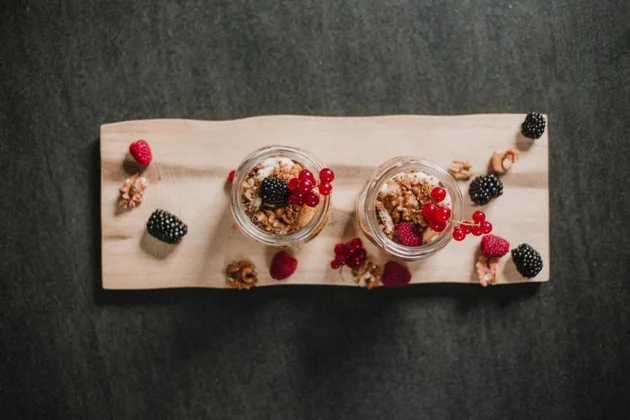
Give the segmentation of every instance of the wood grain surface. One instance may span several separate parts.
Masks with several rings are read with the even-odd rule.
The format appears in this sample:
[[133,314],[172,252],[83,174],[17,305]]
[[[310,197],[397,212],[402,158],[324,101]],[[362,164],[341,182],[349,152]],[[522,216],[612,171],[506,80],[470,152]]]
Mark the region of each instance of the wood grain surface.
[[[345,280],[329,267],[334,244],[357,235],[354,207],[357,196],[376,167],[389,158],[401,155],[422,157],[446,167],[456,158],[470,160],[476,175],[485,173],[492,152],[516,145],[521,151],[521,158],[503,178],[504,194],[483,208],[494,227],[493,232],[509,240],[513,247],[526,241],[542,254],[544,270],[532,281],[518,275],[508,255],[501,259],[499,284],[549,280],[548,128],[542,138],[533,142],[522,137],[518,132],[525,114],[486,114],[461,116],[305,117],[301,116],[269,116],[218,122],[173,119],[128,121],[103,125],[101,131],[102,282],[105,289],[143,289],[185,287],[227,288],[223,271],[230,261],[245,258],[252,260],[258,268],[259,286],[287,284],[315,284],[356,286],[347,272]],[[279,282],[271,279],[268,272],[269,261],[277,250],[263,246],[247,238],[236,228],[230,212],[226,176],[252,150],[271,143],[307,148],[336,172],[330,221],[318,238],[292,250],[299,260],[298,271],[288,280]],[[407,264],[413,274],[412,283],[452,282],[477,284],[474,266],[478,252],[479,239],[469,238],[460,243],[453,241],[442,251],[427,261]],[[141,206],[128,212],[118,208],[118,188],[136,168],[127,155],[129,143],[145,138],[152,146],[154,161],[144,172],[150,183]],[[144,233],[146,221],[157,207],[175,213],[188,224],[189,232],[180,245],[172,246],[160,243]],[[461,182],[466,218],[474,211],[467,193],[469,182]],[[374,246],[366,245],[370,257],[381,263],[387,260]]]

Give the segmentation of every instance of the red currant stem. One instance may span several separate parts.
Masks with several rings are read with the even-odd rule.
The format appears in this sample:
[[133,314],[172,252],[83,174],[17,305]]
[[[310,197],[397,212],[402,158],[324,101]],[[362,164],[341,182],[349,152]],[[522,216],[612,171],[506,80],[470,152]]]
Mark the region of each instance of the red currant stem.
[[481,223],[468,223],[452,220],[454,219],[450,219],[447,223],[451,222],[452,223],[461,225],[465,225],[473,227],[477,226],[481,226]]

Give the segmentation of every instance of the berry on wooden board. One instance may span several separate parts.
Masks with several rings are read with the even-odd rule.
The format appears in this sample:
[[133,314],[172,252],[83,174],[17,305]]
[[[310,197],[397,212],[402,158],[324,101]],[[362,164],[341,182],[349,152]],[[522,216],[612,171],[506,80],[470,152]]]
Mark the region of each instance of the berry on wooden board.
[[152,159],[152,151],[150,145],[146,141],[141,139],[134,142],[129,146],[129,152],[136,161],[142,165],[147,166],[151,163]]
[[270,274],[273,279],[278,280],[283,280],[289,277],[296,271],[298,263],[297,259],[293,257],[285,251],[279,251],[273,258],[270,268]]
[[170,244],[176,244],[180,242],[183,237],[187,234],[187,225],[176,216],[165,210],[158,209],[153,212],[148,221],[146,227],[147,231],[150,235],[163,242]]

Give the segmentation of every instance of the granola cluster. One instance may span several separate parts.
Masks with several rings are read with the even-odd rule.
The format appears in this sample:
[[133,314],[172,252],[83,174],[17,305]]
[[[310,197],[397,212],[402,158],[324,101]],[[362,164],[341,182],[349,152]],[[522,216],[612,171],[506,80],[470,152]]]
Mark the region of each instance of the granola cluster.
[[260,196],[260,187],[264,178],[276,178],[286,181],[298,177],[304,167],[300,164],[291,160],[291,163],[279,162],[272,167],[260,164],[250,171],[242,186],[242,203],[246,213],[254,224],[265,231],[276,234],[290,234],[296,232],[310,222],[315,213],[315,209],[307,206],[291,205],[280,207],[263,202]]
[[424,203],[431,201],[431,191],[435,186],[415,176],[397,176],[391,179],[387,188],[379,193],[377,197],[376,208],[379,219],[379,225],[383,231],[390,239],[394,239],[394,230],[396,224],[403,222],[411,222],[425,229],[428,225],[422,213],[422,207]]

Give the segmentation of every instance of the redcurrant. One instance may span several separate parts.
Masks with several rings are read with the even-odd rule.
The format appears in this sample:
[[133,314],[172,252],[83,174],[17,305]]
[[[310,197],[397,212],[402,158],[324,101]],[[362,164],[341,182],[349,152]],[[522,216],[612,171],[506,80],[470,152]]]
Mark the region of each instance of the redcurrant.
[[300,193],[292,193],[289,198],[288,202],[292,205],[303,205],[305,201],[305,195]]
[[460,227],[455,227],[453,230],[453,239],[455,239],[457,241],[461,241],[464,239],[465,239],[466,234],[464,232]]
[[298,188],[299,183],[299,179],[297,178],[293,178],[289,180],[288,185],[289,190],[293,192]]
[[472,229],[472,234],[475,236],[481,236],[482,234],[481,230],[480,230],[479,226],[474,226]]
[[317,183],[316,182],[313,173],[307,169],[305,169],[301,171],[299,175],[299,180],[302,181],[309,181],[313,184]]
[[429,225],[431,229],[437,232],[443,232],[446,228],[446,224],[444,221],[440,221],[434,220],[435,221],[431,221]]
[[446,222],[450,217],[451,216],[451,212],[449,208],[445,207],[439,207],[436,212],[435,217],[436,220]]
[[438,206],[433,203],[425,203],[422,208],[422,212],[425,219],[425,220],[430,221],[434,220],[438,209]]
[[298,187],[297,191],[302,194],[308,194],[313,188],[313,184],[311,181],[307,180],[301,180]]
[[363,262],[359,257],[352,257],[348,262],[348,266],[352,268],[359,268]]
[[464,220],[460,226],[462,230],[465,234],[470,234],[472,231],[472,224],[470,221]]
[[345,244],[341,243],[335,245],[334,251],[336,255],[346,255],[349,253],[348,248]]
[[446,196],[446,190],[440,187],[437,187],[433,188],[430,194],[432,199],[436,202],[438,203],[444,200]]
[[315,194],[311,191],[306,197],[304,202],[307,206],[312,207],[316,207],[319,203],[319,196]]
[[492,230],[492,225],[491,223],[487,221],[483,221],[480,226],[479,230],[484,234],[489,234]]
[[359,238],[355,238],[353,239],[352,239],[349,245],[350,245],[350,248],[351,252],[355,251],[361,248],[362,246],[362,240]]
[[481,223],[486,220],[486,214],[480,211],[475,211],[472,216],[473,221],[477,223]]
[[319,174],[321,182],[324,183],[329,183],[333,181],[335,177],[335,175],[333,171],[329,168],[325,168],[321,170]]
[[341,264],[336,260],[332,260],[334,261],[331,261],[330,265],[332,269],[336,269],[340,268]]
[[322,195],[326,196],[330,194],[332,190],[332,188],[331,184],[327,183],[323,183],[319,185],[319,191]]

